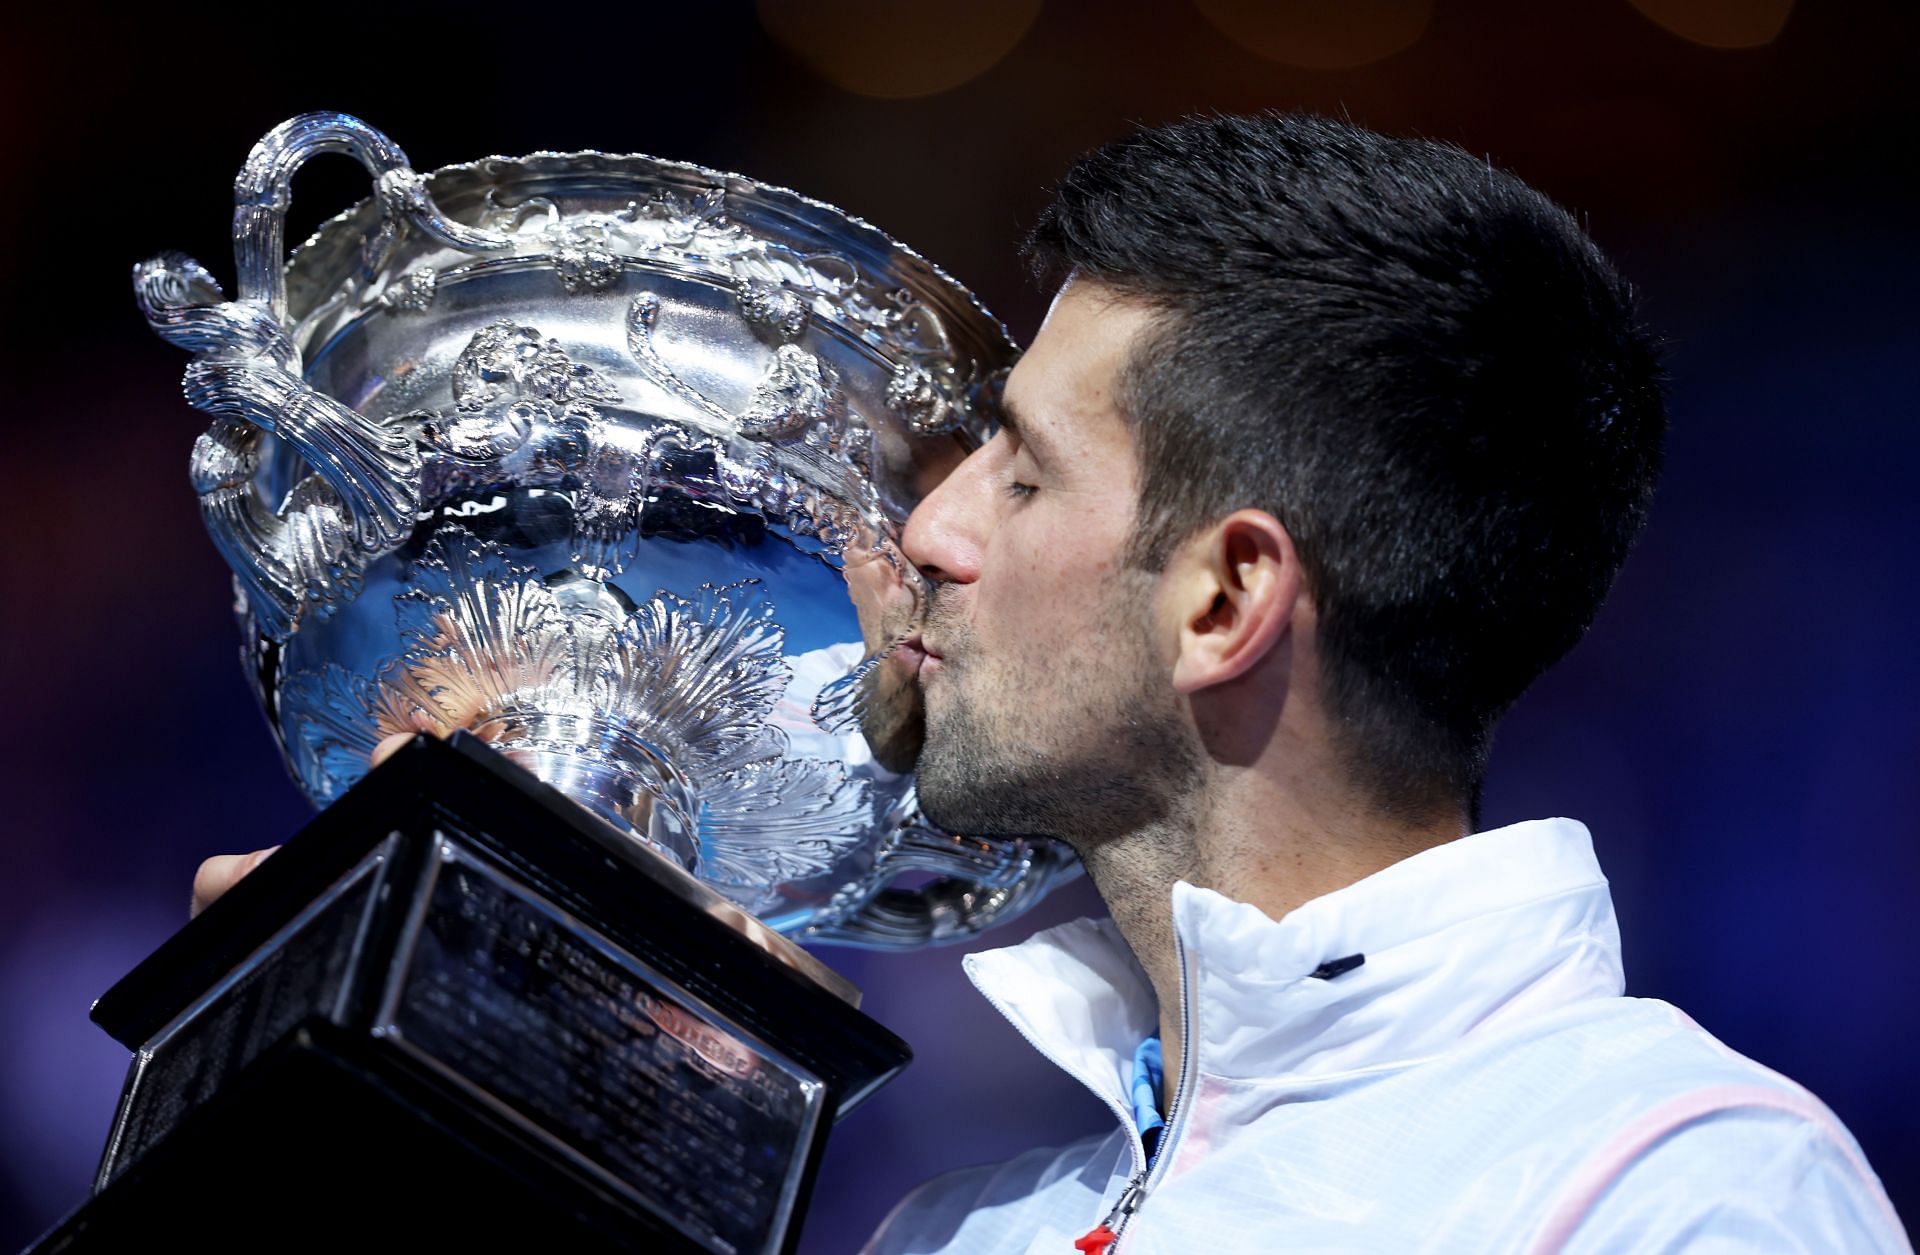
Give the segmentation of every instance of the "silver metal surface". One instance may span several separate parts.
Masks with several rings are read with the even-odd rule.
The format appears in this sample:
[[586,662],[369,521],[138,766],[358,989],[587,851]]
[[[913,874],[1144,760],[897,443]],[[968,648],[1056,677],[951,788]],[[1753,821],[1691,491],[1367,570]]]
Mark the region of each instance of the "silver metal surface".
[[[742,177],[642,156],[544,153],[416,173],[390,139],[346,114],[292,118],[260,141],[235,182],[236,300],[192,259],[168,252],[134,268],[135,295],[154,330],[195,355],[184,380],[188,401],[215,418],[194,449],[191,472],[210,534],[233,570],[249,669],[297,780],[323,806],[359,778],[386,737],[465,728],[779,930],[806,939],[895,947],[957,939],[1015,915],[1078,866],[1052,841],[958,838],[919,818],[910,777],[923,726],[911,665],[890,652],[915,630],[929,589],[897,547],[899,527],[917,500],[988,433],[1014,345],[967,291],[918,255],[843,211]],[[374,178],[375,195],[330,221],[282,264],[290,178],[308,158],[331,151],[355,156]],[[887,888],[905,872],[934,878],[911,893]]]

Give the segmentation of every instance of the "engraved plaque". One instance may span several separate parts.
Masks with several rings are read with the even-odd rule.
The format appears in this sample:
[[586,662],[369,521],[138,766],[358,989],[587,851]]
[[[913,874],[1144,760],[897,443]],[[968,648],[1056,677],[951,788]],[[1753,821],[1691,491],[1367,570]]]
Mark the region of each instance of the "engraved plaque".
[[436,865],[401,950],[377,1033],[392,1038],[502,1107],[628,1192],[707,1250],[730,1253],[778,1249],[823,1106],[823,1082],[584,925],[437,832]]

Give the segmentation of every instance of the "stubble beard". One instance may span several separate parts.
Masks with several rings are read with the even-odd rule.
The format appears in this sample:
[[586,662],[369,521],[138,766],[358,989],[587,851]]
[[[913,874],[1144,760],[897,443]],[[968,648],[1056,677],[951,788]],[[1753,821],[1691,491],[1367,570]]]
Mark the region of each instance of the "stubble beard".
[[918,797],[929,820],[951,831],[983,836],[1048,836],[1067,842],[1083,855],[1106,839],[1162,824],[1179,811],[1195,786],[1198,760],[1140,614],[1122,605],[1108,606],[1109,634],[1073,657],[988,659],[979,652],[976,638],[960,624],[942,624],[937,598],[931,620],[947,653],[936,681],[942,691],[928,703],[925,742],[918,762]]

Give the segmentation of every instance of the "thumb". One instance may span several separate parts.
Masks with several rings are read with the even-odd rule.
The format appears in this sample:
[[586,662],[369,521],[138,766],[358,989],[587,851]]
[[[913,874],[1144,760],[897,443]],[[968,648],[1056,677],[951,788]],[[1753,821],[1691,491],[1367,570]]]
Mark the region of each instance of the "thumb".
[[205,860],[196,872],[193,883],[190,917],[196,916],[215,900],[224,894],[280,847],[276,846],[241,855],[216,855]]

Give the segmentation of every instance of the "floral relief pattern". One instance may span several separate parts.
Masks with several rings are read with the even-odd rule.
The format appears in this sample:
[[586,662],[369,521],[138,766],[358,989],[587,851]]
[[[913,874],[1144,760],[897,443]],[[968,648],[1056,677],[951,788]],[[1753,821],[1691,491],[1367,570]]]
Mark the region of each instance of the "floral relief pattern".
[[617,725],[659,751],[685,780],[698,805],[699,875],[752,906],[781,884],[826,872],[857,843],[870,817],[869,785],[830,760],[789,757],[786,736],[766,719],[788,685],[783,631],[756,581],[701,586],[686,598],[664,589],[615,620],[602,610],[569,608],[533,570],[513,564],[500,548],[455,527],[438,533],[416,565],[413,586],[394,599],[405,650],[370,681],[330,663],[286,678],[281,689],[293,724],[288,743],[306,779],[322,782],[323,801],[331,801],[367,771],[376,745],[393,734],[479,728],[509,716],[570,716]]

